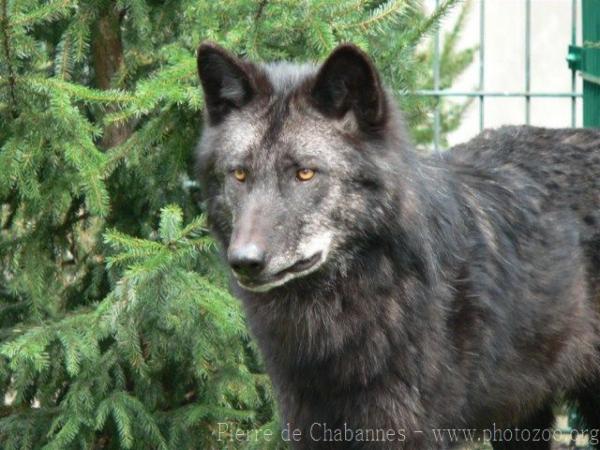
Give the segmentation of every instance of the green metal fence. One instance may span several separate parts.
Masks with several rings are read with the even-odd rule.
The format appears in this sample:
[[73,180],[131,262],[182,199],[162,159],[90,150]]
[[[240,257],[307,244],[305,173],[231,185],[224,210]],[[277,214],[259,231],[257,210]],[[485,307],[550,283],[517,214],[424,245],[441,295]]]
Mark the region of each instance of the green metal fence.
[[[479,108],[479,127],[481,131],[485,127],[484,106],[486,97],[517,97],[525,99],[523,123],[530,124],[531,98],[571,98],[571,125],[576,126],[576,99],[584,96],[576,90],[576,71],[580,69],[577,64],[569,64],[572,73],[571,78],[571,90],[567,92],[551,92],[531,91],[531,0],[525,0],[525,47],[523,53],[525,64],[525,70],[523,74],[523,90],[511,92],[493,91],[485,90],[485,33],[486,29],[485,16],[485,0],[480,0],[479,7],[479,79],[477,91],[465,92],[440,89],[440,34],[438,29],[434,37],[433,80],[433,89],[416,91],[416,95],[435,97],[438,101],[444,97],[478,98]],[[600,54],[600,47],[592,49],[585,48],[579,52],[588,68],[588,73],[595,73],[598,78],[595,84],[591,81],[584,81],[584,95],[592,95],[592,90],[599,100],[593,107],[587,101],[584,107],[584,120],[592,114],[585,107],[593,108],[600,121],[600,84],[596,84],[600,77],[600,58],[593,58],[586,55],[594,50],[595,54]],[[600,41],[600,0],[580,0],[583,2],[584,32],[584,40]],[[576,49],[577,34],[577,0],[571,0],[571,45],[568,49]],[[441,127],[439,106],[434,111],[433,127],[434,131],[434,148],[438,149],[440,145],[440,137]],[[436,7],[441,1],[436,0]]]
[[574,41],[569,48],[569,52],[567,60],[572,71],[580,71],[583,82],[583,96],[584,100],[583,111],[583,122],[586,127],[600,127],[600,2],[597,0],[582,0],[582,24],[583,46],[576,46]]

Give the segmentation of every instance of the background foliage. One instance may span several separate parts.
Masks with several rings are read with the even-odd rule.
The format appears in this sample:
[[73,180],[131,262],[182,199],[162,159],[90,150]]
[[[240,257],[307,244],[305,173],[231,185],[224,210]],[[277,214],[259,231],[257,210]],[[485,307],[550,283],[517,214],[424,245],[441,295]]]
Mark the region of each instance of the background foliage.
[[[253,59],[320,59],[341,41],[354,41],[374,56],[389,85],[397,92],[417,141],[428,142],[433,101],[401,94],[430,86],[431,54],[426,35],[457,1],[446,0],[432,16],[426,15],[417,1],[241,0],[0,0],[0,390],[5,401],[0,405],[0,447],[4,449],[197,449],[281,446],[276,438],[263,443],[264,430],[278,430],[269,385],[245,328],[238,304],[227,294],[226,281],[204,226],[191,167],[193,148],[201,130],[200,114],[203,102],[196,77],[195,49],[201,40],[210,39]],[[442,70],[445,87],[470,63],[473,50],[455,51],[460,21],[443,46]],[[247,431],[260,431],[248,442],[217,441],[219,422]],[[443,106],[445,131],[456,125],[462,106]]]

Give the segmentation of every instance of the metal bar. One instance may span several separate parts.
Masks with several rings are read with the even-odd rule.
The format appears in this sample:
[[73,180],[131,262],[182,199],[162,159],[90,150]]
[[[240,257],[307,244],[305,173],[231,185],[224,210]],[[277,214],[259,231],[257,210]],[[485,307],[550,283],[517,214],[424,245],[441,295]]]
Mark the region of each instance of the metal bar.
[[[485,0],[480,0],[480,15],[479,60],[479,91],[483,93],[484,87],[484,83],[485,51]],[[479,95],[479,124],[480,132],[484,127],[484,103],[485,95]]]
[[[438,24],[435,29],[434,44],[433,74],[434,82],[434,91],[440,91],[440,35],[439,31],[440,25]],[[440,116],[440,99],[438,95],[436,99],[434,114],[434,149],[439,151],[440,141],[440,129],[441,125]],[[435,5],[436,9],[439,8],[439,0],[436,0]]]
[[416,90],[418,91],[400,93],[403,95],[416,95],[423,96],[446,97],[518,97],[532,97],[559,98],[581,98],[584,94],[577,92],[513,92],[491,91],[478,91],[468,92],[444,90]]
[[582,72],[580,76],[585,81],[599,85],[600,85],[600,76],[595,76],[585,72]]
[[[577,19],[577,0],[572,0],[572,6],[571,37],[571,44],[576,46],[577,36],[577,27],[576,23]],[[574,127],[576,126],[576,106],[577,102],[576,97],[572,97],[571,102],[571,126]],[[576,90],[576,70],[572,68],[571,75],[571,90],[574,94]]]
[[[530,80],[531,60],[531,0],[526,0],[525,4],[526,8],[525,15],[525,82],[525,91],[527,94],[530,90],[531,78]],[[530,117],[531,97],[528,95],[525,96],[525,121],[528,126],[530,123]]]

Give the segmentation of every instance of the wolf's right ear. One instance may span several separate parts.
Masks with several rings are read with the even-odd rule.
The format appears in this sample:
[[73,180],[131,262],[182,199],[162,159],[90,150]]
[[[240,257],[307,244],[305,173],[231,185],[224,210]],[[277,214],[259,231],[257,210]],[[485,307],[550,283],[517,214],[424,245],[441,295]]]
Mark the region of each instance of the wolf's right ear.
[[225,49],[211,42],[203,42],[197,50],[197,64],[199,76],[204,91],[205,103],[210,122],[214,124],[218,123],[233,109],[240,108],[249,102],[253,97],[255,92],[252,83],[251,77],[244,62]]
[[311,95],[318,109],[326,116],[338,119],[342,118],[349,112],[353,113],[359,127],[364,131],[372,131],[384,124],[386,117],[386,100],[377,71],[370,59],[362,50],[351,44],[342,44],[336,48],[322,65],[316,77]]

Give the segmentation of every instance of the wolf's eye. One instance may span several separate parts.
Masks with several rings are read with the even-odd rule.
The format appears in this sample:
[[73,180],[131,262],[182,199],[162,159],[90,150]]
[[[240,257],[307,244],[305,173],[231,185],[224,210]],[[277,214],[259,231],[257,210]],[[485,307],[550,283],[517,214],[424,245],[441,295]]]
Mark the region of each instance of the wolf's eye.
[[314,177],[315,173],[316,172],[312,169],[305,168],[301,169],[296,172],[296,176],[299,181],[308,181]]
[[236,179],[236,180],[240,182],[244,182],[246,179],[247,174],[245,170],[243,169],[238,169],[240,168],[233,170],[233,175]]

